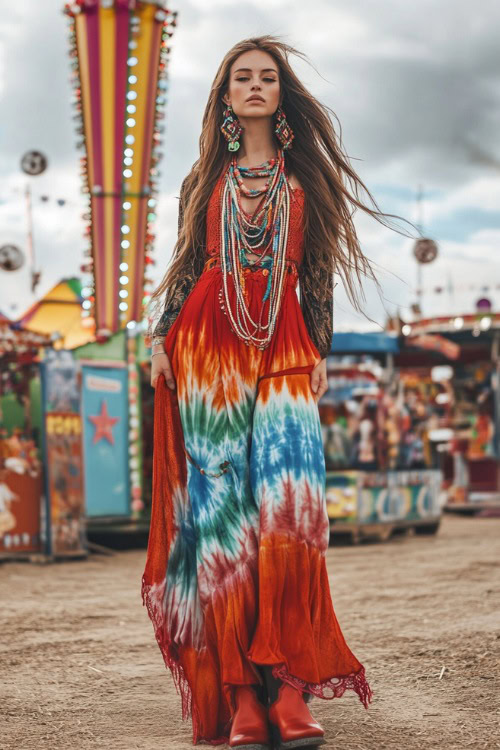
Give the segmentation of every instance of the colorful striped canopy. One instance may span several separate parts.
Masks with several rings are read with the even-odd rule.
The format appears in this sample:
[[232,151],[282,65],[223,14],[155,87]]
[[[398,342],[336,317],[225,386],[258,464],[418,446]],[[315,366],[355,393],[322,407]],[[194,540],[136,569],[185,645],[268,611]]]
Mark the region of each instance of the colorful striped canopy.
[[175,26],[175,16],[157,3],[132,0],[82,0],[64,7],[70,17],[73,47],[76,105],[82,116],[82,132],[87,157],[84,163],[90,196],[90,226],[88,231],[91,247],[89,264],[81,268],[93,274],[94,289],[90,289],[84,315],[94,314],[97,335],[105,338],[131,321],[141,321],[148,293],[144,289],[146,264],[153,261],[148,253],[153,240],[152,224],[154,220],[156,164],[160,157],[156,152],[165,97],[166,58],[168,54],[168,25]]

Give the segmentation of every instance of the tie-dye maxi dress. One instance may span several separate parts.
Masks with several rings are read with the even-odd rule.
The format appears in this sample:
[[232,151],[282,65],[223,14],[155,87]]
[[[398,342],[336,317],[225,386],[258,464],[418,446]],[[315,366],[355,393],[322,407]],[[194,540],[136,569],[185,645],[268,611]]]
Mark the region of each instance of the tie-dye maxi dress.
[[[155,404],[152,516],[142,592],[162,655],[182,696],[182,718],[193,717],[193,743],[223,744],[228,739],[233,702],[231,686],[260,682],[255,665],[275,665],[275,675],[312,694],[324,698],[340,697],[346,689],[353,689],[367,708],[372,696],[363,667],[347,646],[333,609],[325,560],[330,528],[326,511],[324,455],[318,408],[310,383],[310,372],[321,358],[307,331],[296,292],[298,264],[302,256],[303,192],[293,191],[287,254],[289,261],[283,300],[272,342],[264,351],[247,345],[234,334],[219,299],[222,277],[218,262],[221,184],[218,180],[207,209],[207,265],[164,338],[176,383],[176,391],[169,390],[162,376],[157,382]],[[267,280],[266,269],[251,269],[246,275],[251,309],[256,316]]]

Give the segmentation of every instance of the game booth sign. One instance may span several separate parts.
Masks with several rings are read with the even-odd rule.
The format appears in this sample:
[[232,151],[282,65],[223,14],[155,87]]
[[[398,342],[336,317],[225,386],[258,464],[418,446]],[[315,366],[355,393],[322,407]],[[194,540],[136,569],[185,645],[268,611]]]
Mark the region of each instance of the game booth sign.
[[423,428],[419,420],[413,419],[394,367],[394,358],[399,352],[399,337],[382,334],[339,334],[334,335],[331,355],[327,359],[328,390],[319,403],[325,453],[327,510],[332,534],[349,534],[354,542],[364,538],[387,539],[394,533],[413,528],[416,533],[432,534],[438,531],[441,515],[441,491],[442,473],[436,456],[425,451],[423,437]]
[[88,544],[86,536],[86,515],[84,486],[82,444],[82,420],[80,412],[80,375],[78,365],[70,350],[47,350],[41,363],[42,405],[44,432],[43,456],[44,454],[47,540],[45,554],[51,557],[81,557],[88,554]]

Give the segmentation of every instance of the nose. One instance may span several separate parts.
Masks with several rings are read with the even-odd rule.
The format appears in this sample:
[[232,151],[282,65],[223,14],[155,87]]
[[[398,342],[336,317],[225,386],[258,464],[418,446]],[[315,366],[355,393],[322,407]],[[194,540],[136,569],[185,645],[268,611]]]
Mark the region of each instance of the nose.
[[256,88],[260,90],[260,82],[257,78],[252,84],[251,88],[252,90],[256,89]]

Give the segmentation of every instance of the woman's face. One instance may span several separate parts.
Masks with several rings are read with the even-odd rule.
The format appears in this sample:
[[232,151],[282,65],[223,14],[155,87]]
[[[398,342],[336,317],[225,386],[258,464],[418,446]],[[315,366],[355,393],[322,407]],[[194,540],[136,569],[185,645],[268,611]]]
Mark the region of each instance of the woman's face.
[[[223,98],[226,104],[230,103],[235,113],[240,119],[256,117],[271,117],[275,112],[280,102],[280,88],[278,66],[269,54],[260,50],[252,50],[242,54],[233,62],[230,71],[228,91]],[[250,97],[260,97],[252,99]]]

